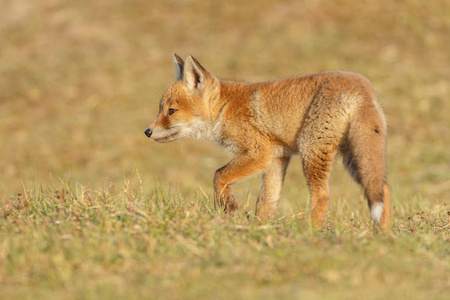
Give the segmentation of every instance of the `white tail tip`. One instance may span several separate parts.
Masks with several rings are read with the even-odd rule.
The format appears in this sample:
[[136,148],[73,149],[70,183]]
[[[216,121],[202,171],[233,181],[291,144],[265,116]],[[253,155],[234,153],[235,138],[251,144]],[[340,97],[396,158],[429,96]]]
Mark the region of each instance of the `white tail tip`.
[[375,203],[371,208],[371,212],[372,218],[375,222],[380,223],[382,213],[383,209],[383,203],[381,202],[377,203]]

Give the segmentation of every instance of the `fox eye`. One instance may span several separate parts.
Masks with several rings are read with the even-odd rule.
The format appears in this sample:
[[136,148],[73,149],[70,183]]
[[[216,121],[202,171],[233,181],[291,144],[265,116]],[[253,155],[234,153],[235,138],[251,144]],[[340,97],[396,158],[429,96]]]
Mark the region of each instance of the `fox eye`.
[[178,110],[170,108],[168,111],[170,116],[171,115],[173,114]]

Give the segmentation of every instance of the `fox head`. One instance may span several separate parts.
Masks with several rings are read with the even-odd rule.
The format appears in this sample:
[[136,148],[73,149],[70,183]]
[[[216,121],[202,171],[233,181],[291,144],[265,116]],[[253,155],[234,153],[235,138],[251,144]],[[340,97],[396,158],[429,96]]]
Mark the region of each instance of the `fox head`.
[[160,99],[159,112],[156,118],[145,132],[146,136],[157,142],[163,143],[174,141],[181,138],[202,138],[209,139],[213,129],[213,117],[212,106],[220,98],[220,85],[218,80],[209,72],[192,56],[188,56],[185,62],[177,55],[173,53],[173,58],[176,71],[176,76],[175,81],[165,92]]

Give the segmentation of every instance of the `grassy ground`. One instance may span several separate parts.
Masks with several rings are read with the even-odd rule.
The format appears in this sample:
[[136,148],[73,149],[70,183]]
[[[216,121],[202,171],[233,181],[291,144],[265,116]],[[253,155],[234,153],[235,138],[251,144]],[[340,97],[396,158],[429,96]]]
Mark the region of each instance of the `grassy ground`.
[[[230,1],[226,3],[197,1],[125,1],[3,0],[0,21],[0,181],[0,288],[4,298],[20,299],[177,298],[300,298],[410,298],[444,299],[450,288],[450,229],[449,224],[450,166],[450,107],[449,103],[450,53],[450,4],[446,1],[344,1]],[[162,145],[150,142],[142,133],[156,115],[160,95],[175,77],[170,53],[192,54],[219,78],[255,81],[336,69],[359,72],[372,80],[388,119],[388,179],[392,190],[394,221],[392,234],[382,236],[372,233],[369,212],[360,191],[337,162],[331,183],[332,209],[326,225],[320,232],[311,232],[307,216],[308,195],[298,159],[294,159],[288,171],[277,219],[263,224],[245,217],[245,211],[253,211],[258,189],[257,177],[239,184],[235,190],[241,204],[240,217],[231,218],[215,211],[211,202],[213,172],[231,157],[215,145],[192,140]]]
[[318,232],[312,232],[308,219],[303,212],[288,214],[270,223],[259,223],[242,215],[232,218],[215,212],[210,200],[203,195],[187,198],[176,194],[170,195],[157,188],[148,193],[145,189],[131,186],[119,191],[114,187],[98,193],[77,185],[72,184],[56,190],[23,194],[3,207],[0,250],[2,297],[17,299],[43,299],[54,298],[77,299],[121,298],[126,299],[193,299],[204,298],[225,299],[236,298],[245,299],[268,298],[295,299],[301,298],[314,299],[370,298],[375,299],[446,299],[449,285],[449,219],[447,207],[441,206],[419,213],[403,212],[402,216],[396,218],[391,235],[377,235],[372,232],[370,223],[344,201],[331,214],[325,227]]

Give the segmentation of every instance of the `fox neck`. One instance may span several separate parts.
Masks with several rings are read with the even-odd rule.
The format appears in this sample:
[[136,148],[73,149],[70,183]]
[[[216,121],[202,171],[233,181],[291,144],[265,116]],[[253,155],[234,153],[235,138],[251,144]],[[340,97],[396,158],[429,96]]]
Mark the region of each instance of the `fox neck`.
[[243,95],[243,91],[242,87],[246,86],[247,84],[239,82],[225,81],[220,81],[220,87],[219,94],[215,98],[211,98],[210,108],[210,112],[213,120],[217,118],[217,117],[221,117],[226,110],[230,103],[236,100],[241,99],[247,95]]
[[245,83],[225,81],[220,81],[220,87],[215,93],[210,95],[209,110],[209,120],[204,120],[199,122],[198,127],[203,129],[198,131],[198,136],[194,137],[222,144],[224,137],[222,131],[222,127],[224,116],[231,104],[237,100],[241,100],[251,96],[244,93],[242,87],[247,85]]

